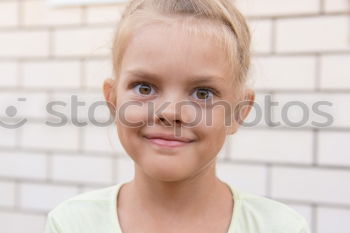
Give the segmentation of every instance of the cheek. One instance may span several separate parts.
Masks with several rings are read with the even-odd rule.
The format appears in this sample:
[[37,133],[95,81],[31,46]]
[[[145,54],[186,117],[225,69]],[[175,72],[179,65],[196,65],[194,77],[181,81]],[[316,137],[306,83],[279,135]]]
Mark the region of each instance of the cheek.
[[148,110],[147,106],[138,101],[121,101],[117,103],[117,118],[118,124],[122,126],[123,127],[133,127],[131,128],[139,127],[143,126],[146,123],[148,114]]
[[205,109],[207,110],[205,111],[204,115],[205,114],[204,120],[205,118],[205,126],[211,128],[216,131],[224,130],[225,126],[226,126],[229,124],[230,124],[231,115],[228,109],[225,108],[221,106],[215,106],[217,107]]

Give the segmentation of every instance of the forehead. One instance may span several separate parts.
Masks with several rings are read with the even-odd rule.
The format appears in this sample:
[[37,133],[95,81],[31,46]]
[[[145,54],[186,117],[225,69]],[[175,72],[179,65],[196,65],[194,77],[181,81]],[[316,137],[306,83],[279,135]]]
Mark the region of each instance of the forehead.
[[199,30],[195,31],[191,31],[179,24],[153,24],[144,27],[136,31],[130,39],[124,55],[121,70],[130,69],[145,69],[155,71],[160,74],[165,73],[168,77],[170,73],[177,76],[185,76],[187,75],[194,76],[198,74],[209,74],[217,76],[227,77],[228,82],[232,79],[231,75],[231,68],[226,55],[227,52],[215,37],[208,36],[207,33],[203,33]]

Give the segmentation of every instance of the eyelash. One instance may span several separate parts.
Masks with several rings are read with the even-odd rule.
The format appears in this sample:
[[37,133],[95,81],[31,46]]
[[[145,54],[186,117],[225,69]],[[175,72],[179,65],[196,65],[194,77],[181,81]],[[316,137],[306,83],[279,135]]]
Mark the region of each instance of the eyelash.
[[[194,89],[197,90],[206,90],[210,91],[213,95],[214,96],[219,96],[218,91],[216,89],[209,87],[204,86],[202,87],[198,87]],[[142,81],[144,82],[138,81],[140,82],[135,82],[130,85],[130,88],[134,88],[138,85],[147,85],[155,89],[156,90],[158,89],[156,88],[151,84],[147,82]]]

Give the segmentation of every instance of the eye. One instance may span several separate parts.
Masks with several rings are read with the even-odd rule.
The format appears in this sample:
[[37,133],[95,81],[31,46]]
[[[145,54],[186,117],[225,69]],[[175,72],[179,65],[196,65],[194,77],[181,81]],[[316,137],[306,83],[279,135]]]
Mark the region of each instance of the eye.
[[135,83],[133,88],[136,93],[142,95],[146,96],[149,95],[153,95],[155,91],[154,91],[153,87],[149,84],[145,83]]
[[211,88],[198,88],[193,94],[194,98],[201,100],[208,100],[212,98],[213,98],[213,97],[215,93]]

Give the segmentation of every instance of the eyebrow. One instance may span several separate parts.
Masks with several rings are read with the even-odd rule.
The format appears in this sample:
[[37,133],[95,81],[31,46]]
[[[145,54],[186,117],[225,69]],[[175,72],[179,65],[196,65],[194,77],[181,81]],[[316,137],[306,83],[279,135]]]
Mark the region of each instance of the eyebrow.
[[[194,76],[188,77],[188,81],[189,79],[192,84],[211,83],[209,82],[219,81],[224,83],[228,82],[222,77],[213,75],[196,75]],[[152,81],[156,81],[160,79],[160,76],[157,74],[142,70],[130,70],[126,72],[128,73],[126,74],[142,78],[145,78]]]

